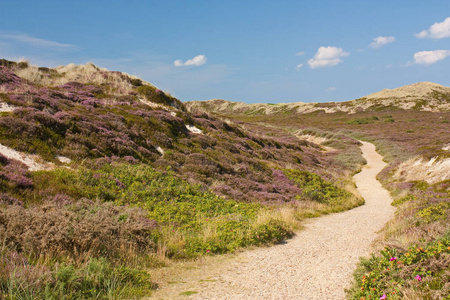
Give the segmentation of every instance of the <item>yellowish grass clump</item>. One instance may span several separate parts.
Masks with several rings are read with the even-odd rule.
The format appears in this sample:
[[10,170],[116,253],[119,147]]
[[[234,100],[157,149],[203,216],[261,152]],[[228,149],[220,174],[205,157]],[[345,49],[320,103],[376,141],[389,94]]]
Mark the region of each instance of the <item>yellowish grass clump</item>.
[[[78,82],[86,84],[93,84],[101,86],[105,88],[107,93],[111,95],[127,95],[133,92],[133,86],[130,82],[130,79],[140,79],[135,76],[120,72],[111,72],[104,68],[100,68],[91,63],[87,63],[84,65],[69,64],[65,66],[60,66],[51,69],[41,68],[28,64],[28,67],[17,68],[13,71],[16,75],[32,83],[42,86],[50,87],[53,86],[60,86],[70,82]],[[151,83],[141,80],[142,84],[153,86]]]
[[393,178],[397,180],[408,181],[417,181],[421,180],[431,184],[450,179],[450,158],[443,159],[439,160],[439,159],[435,157],[426,162],[422,157],[417,157],[408,160],[399,165],[393,177]]
[[133,87],[130,82],[127,81],[122,73],[116,72],[109,72],[105,69],[98,68],[93,63],[88,63],[84,65],[80,65],[70,64],[66,66],[60,66],[50,70],[57,71],[49,74],[48,74],[37,67],[31,65],[26,68],[18,68],[15,72],[18,76],[35,84],[46,86],[59,86],[74,81],[86,84],[94,84],[108,87],[108,93],[115,95],[128,94],[133,91]]

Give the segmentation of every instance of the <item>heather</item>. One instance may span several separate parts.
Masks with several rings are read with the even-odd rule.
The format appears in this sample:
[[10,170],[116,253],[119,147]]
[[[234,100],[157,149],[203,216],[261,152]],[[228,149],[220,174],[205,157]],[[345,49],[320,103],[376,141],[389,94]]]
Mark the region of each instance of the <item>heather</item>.
[[[154,267],[164,263],[166,258],[179,259],[232,251],[246,246],[275,243],[292,235],[292,230],[306,214],[300,215],[306,204],[317,200],[303,199],[300,192],[306,185],[296,184],[299,199],[294,201],[290,210],[253,203],[245,203],[221,197],[202,189],[200,185],[192,185],[175,176],[171,171],[160,172],[147,165],[116,162],[95,168],[81,166],[76,169],[59,168],[51,171],[30,172],[23,175],[33,184],[26,186],[16,186],[0,196],[0,239],[2,243],[2,259],[8,260],[9,255],[19,255],[21,260],[17,265],[7,266],[11,271],[2,279],[1,288],[5,296],[16,294],[30,294],[50,298],[54,295],[71,294],[69,298],[106,297],[110,294],[125,295],[131,290],[149,291],[152,286],[147,267]],[[99,272],[108,272],[108,277],[104,274],[94,275],[87,271],[93,263],[106,264]],[[285,171],[298,182],[311,181],[305,174]],[[346,194],[342,190],[314,176],[313,180],[325,185],[335,192]],[[107,282],[89,282],[89,276],[99,276]],[[114,283],[114,291],[100,286]],[[30,276],[15,276],[21,272],[32,272]],[[123,268],[132,274],[126,276],[120,273]],[[59,277],[60,272],[68,271],[68,277]],[[278,171],[277,176],[285,178],[284,172]],[[317,212],[328,212],[323,208]]]
[[[320,173],[330,164],[329,159],[315,148],[279,130],[270,136],[262,126],[243,129],[243,125],[226,122],[203,113],[193,114],[184,111],[182,106],[168,95],[153,87],[119,72],[110,73],[90,66],[86,67],[89,71],[78,79],[83,82],[61,81],[68,74],[52,69],[33,68],[15,69],[2,68],[1,72],[18,82],[20,88],[6,87],[6,91],[0,95],[3,101],[16,108],[12,111],[2,113],[0,120],[0,143],[26,153],[37,154],[45,160],[60,164],[58,156],[70,158],[73,162],[85,161],[93,165],[116,161],[151,164],[160,170],[170,168],[185,179],[212,188],[219,194],[241,201],[284,202],[295,197],[295,188],[287,181],[274,175],[274,170],[294,166]],[[104,78],[114,83],[129,84],[127,89],[112,88],[97,78]],[[24,72],[32,70],[36,76],[20,78],[13,74],[12,70]],[[339,172],[323,172],[335,180],[341,176],[342,169],[336,168]],[[273,186],[274,181],[286,187],[278,192]],[[192,133],[188,126],[196,127],[202,133]],[[36,78],[48,78],[46,74],[57,79],[40,81]]]
[[[449,274],[450,241],[448,228],[450,207],[448,180],[442,181],[446,171],[444,165],[449,156],[449,151],[444,149],[450,137],[448,127],[449,111],[424,111],[420,108],[429,104],[425,101],[411,100],[413,106],[408,108],[395,105],[375,105],[362,108],[350,114],[337,111],[327,113],[338,103],[329,103],[317,106],[318,110],[312,112],[297,110],[293,105],[290,110],[287,105],[271,112],[246,110],[243,105],[240,110],[230,106],[228,111],[219,107],[215,114],[235,121],[282,128],[300,135],[308,135],[326,138],[322,145],[335,149],[334,153],[324,152],[333,163],[331,170],[339,165],[349,171],[356,172],[360,167],[358,155],[352,155],[351,143],[340,143],[351,138],[369,141],[375,144],[379,153],[391,164],[377,176],[394,197],[393,205],[397,206],[396,216],[385,227],[376,243],[376,250],[369,258],[361,259],[355,278],[354,284],[348,292],[349,299],[447,299],[450,293]],[[444,94],[433,94],[442,102],[449,98]],[[310,195],[320,200],[320,193]],[[215,106],[209,106],[209,111],[215,112]],[[199,106],[193,105],[188,107],[193,110]],[[326,191],[326,187],[321,187],[320,191]],[[205,103],[205,108],[211,103]]]
[[[450,113],[445,111],[440,112],[424,111],[416,109],[403,109],[398,107],[386,105],[379,105],[369,107],[358,112],[350,114],[345,112],[326,113],[325,109],[312,112],[295,111],[295,107],[284,113],[262,114],[248,114],[235,111],[222,111],[213,114],[235,120],[281,127],[286,128],[301,129],[314,132],[321,136],[321,134],[329,134],[350,136],[354,138],[366,140],[377,145],[377,150],[391,163],[397,163],[418,155],[431,158],[437,155],[448,156],[448,152],[441,148],[448,143],[449,137],[448,123],[450,122]],[[340,103],[325,103],[329,106],[336,106]],[[187,104],[189,109],[195,110],[195,106]],[[210,112],[214,113],[214,107],[210,107]],[[206,102],[204,107],[209,107]]]
[[244,247],[277,243],[291,236],[305,218],[352,208],[363,203],[362,199],[346,191],[352,189],[348,176],[365,163],[361,159],[357,141],[340,136],[335,139],[340,149],[335,153],[325,153],[316,145],[298,139],[290,129],[223,120],[204,113],[189,113],[180,101],[142,80],[120,72],[111,72],[89,64],[82,66],[71,65],[52,69],[0,59],[0,100],[13,109],[0,113],[0,143],[26,155],[33,154],[43,161],[53,163],[48,170],[30,171],[27,165],[0,154],[0,269],[0,296],[8,299],[25,298],[62,299],[110,298],[120,299],[149,294],[155,287],[152,269],[182,260],[235,251]]

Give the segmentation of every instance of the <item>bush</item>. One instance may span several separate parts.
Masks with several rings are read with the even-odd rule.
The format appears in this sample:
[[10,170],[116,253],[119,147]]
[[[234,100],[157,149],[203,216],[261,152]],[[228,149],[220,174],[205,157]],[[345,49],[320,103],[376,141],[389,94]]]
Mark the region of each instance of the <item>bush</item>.
[[450,261],[450,240],[447,236],[440,240],[429,244],[424,247],[412,246],[406,252],[401,252],[394,248],[386,248],[380,252],[378,256],[372,255],[371,259],[361,259],[361,266],[355,274],[355,286],[349,291],[351,299],[371,298],[378,299],[384,295],[390,299],[402,299],[407,295],[411,295],[413,290],[416,296],[422,299],[443,299],[450,295],[450,287],[449,283],[450,277],[446,270]]
[[151,252],[156,250],[156,223],[148,219],[146,214],[142,209],[116,206],[111,203],[101,203],[88,200],[82,200],[72,203],[68,197],[57,196],[49,201],[45,201],[42,205],[29,208],[13,205],[9,205],[5,207],[0,207],[0,240],[9,248],[28,253],[33,253],[38,256],[62,257],[69,256],[75,261],[84,259],[91,256],[119,259],[125,255],[127,251],[134,252]]
[[284,170],[285,174],[298,185],[298,186],[302,191],[301,197],[299,197],[299,201],[303,198],[321,203],[345,202],[344,200],[348,199],[353,197],[353,195],[327,181],[323,180],[319,175],[305,171],[298,170],[294,169]]

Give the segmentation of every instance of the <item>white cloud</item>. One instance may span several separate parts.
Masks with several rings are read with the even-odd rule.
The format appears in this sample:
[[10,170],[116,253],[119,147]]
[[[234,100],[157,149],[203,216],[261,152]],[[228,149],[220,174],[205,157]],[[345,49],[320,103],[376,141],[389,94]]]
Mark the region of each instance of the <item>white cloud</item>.
[[424,30],[419,33],[414,35],[418,38],[429,38],[438,39],[450,37],[450,16],[443,21],[444,22],[438,23],[434,23],[428,30]]
[[178,67],[187,66],[198,66],[202,65],[206,63],[207,59],[205,55],[198,55],[191,59],[190,59],[183,63],[181,60],[175,60],[174,62],[174,66]]
[[61,43],[44,39],[37,38],[24,34],[0,34],[0,38],[6,39],[10,39],[14,40],[18,42],[29,44],[37,46],[47,47],[62,48],[71,48],[76,46],[74,45]]
[[298,64],[295,69],[298,71],[303,67],[303,64]]
[[327,91],[332,92],[336,90],[336,87],[329,87],[328,86]]
[[395,37],[391,36],[381,36],[374,38],[372,44],[371,42],[370,47],[375,48],[379,48],[387,44],[391,43],[395,41]]
[[301,56],[305,55],[305,52],[303,51],[299,51],[301,52],[297,52],[296,55],[297,56]]
[[414,62],[415,64],[419,64],[430,65],[444,59],[448,56],[450,56],[450,50],[436,50],[432,51],[424,51],[418,52],[414,54]]
[[314,57],[307,61],[311,69],[322,67],[334,66],[338,64],[342,61],[341,57],[344,57],[350,55],[350,53],[346,52],[341,48],[333,47],[325,47],[321,46],[318,50]]

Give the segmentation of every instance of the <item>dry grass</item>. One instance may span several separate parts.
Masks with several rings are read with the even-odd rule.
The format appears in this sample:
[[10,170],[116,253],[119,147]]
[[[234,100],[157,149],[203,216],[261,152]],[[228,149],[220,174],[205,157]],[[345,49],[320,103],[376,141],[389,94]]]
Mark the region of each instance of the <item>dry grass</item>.
[[425,181],[432,184],[450,179],[450,158],[443,159],[439,160],[436,156],[428,161],[425,161],[422,157],[417,157],[408,160],[400,164],[397,169],[393,177],[394,179],[404,181]]
[[135,256],[139,252],[152,251],[155,247],[152,237],[152,233],[156,227],[156,223],[147,219],[145,211],[135,208],[114,206],[113,204],[96,202],[84,199],[67,206],[68,198],[63,196],[57,196],[53,200],[44,202],[43,205],[27,208],[17,205],[0,206],[0,241],[1,245],[0,252],[6,249],[16,249],[26,253],[32,253],[38,257],[63,257],[70,258],[77,262],[83,262],[88,260],[92,257],[107,257],[113,259],[127,258]]
[[133,92],[133,86],[126,78],[131,76],[118,72],[109,72],[105,69],[98,68],[93,63],[88,63],[84,65],[80,65],[70,64],[66,66],[60,66],[51,70],[54,72],[47,73],[40,68],[31,65],[26,68],[19,68],[15,70],[16,75],[32,83],[48,87],[53,86],[60,86],[70,82],[78,82],[86,84],[94,84],[106,87],[108,94],[117,95],[123,95]]

